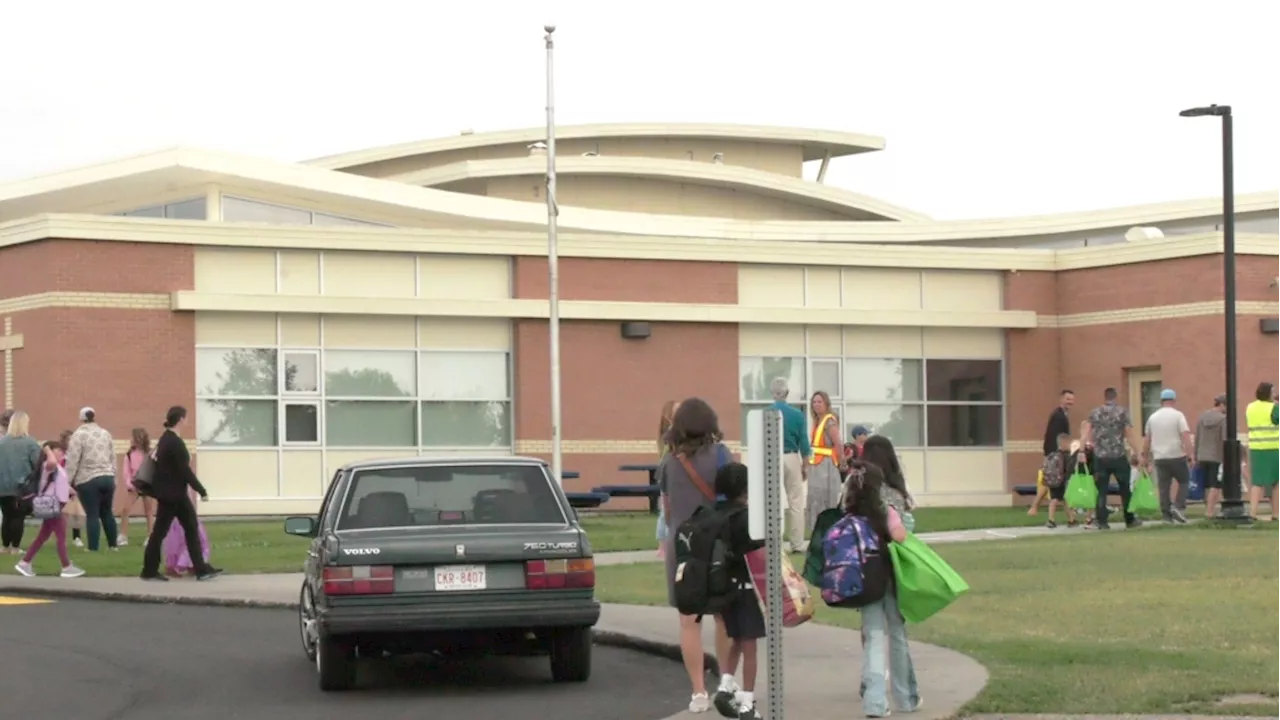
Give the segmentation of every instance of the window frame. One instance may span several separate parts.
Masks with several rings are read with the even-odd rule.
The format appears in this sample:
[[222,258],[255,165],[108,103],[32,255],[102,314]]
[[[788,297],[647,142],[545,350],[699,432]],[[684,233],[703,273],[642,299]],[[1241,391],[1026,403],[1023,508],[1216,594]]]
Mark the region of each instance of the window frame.
[[[282,397],[279,403],[279,427],[278,434],[281,447],[319,447],[323,445],[323,426],[322,403],[319,398],[309,397],[296,398]],[[287,409],[291,406],[308,406],[316,409],[316,439],[309,441],[294,441],[288,439],[288,420]]]

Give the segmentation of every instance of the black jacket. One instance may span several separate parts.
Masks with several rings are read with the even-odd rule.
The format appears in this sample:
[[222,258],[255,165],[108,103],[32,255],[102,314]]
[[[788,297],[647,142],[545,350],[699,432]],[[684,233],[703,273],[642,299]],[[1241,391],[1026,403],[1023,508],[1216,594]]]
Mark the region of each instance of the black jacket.
[[191,467],[191,458],[184,441],[170,429],[166,429],[157,442],[155,458],[155,472],[152,484],[154,497],[161,501],[176,501],[186,496],[188,488],[196,490],[199,495],[206,496],[207,492],[194,473]]

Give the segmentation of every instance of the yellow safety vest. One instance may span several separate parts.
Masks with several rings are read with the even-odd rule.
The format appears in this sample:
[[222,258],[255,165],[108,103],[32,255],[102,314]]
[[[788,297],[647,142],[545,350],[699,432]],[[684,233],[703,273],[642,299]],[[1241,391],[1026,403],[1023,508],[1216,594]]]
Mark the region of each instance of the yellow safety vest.
[[1280,450],[1280,427],[1272,423],[1271,416],[1275,402],[1255,400],[1246,407],[1246,419],[1248,428],[1249,450]]
[[833,414],[828,413],[822,417],[816,425],[814,429],[811,441],[812,449],[812,456],[809,462],[813,465],[818,465],[825,459],[831,459],[834,463],[834,453],[832,448],[825,445],[825,431],[828,422],[836,419]]

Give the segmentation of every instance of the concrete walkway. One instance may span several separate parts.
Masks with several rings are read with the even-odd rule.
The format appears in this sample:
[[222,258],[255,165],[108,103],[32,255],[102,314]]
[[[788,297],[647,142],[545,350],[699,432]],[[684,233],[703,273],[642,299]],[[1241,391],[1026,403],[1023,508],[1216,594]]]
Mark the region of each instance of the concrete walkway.
[[[14,575],[0,575],[0,592],[79,597],[128,601],[280,607],[295,608],[302,582],[302,574],[227,575],[207,583],[179,579],[166,583],[147,583],[134,578],[83,578],[67,580],[55,577],[26,578]],[[787,670],[785,691],[787,716],[794,719],[858,717],[861,713],[857,690],[862,652],[860,637],[855,631],[810,623],[786,632],[785,663]],[[959,653],[926,644],[912,643],[912,653],[925,706],[911,718],[943,718],[952,716],[965,703],[977,695],[987,682],[987,671],[977,662]],[[602,641],[677,657],[677,625],[671,609],[625,605],[606,605],[598,628]],[[764,698],[764,662],[762,657],[758,696]],[[672,718],[718,717],[714,712],[700,717],[683,713]],[[708,623],[706,648],[714,647]]]

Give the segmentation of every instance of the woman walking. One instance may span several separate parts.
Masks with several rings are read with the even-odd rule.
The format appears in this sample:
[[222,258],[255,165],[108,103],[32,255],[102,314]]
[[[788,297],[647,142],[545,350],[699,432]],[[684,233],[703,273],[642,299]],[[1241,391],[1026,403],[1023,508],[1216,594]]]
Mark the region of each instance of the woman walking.
[[71,488],[61,462],[64,451],[59,441],[47,441],[43,447],[43,466],[36,492],[38,496],[52,496],[57,503],[59,512],[55,516],[44,518],[37,536],[15,568],[18,573],[27,577],[33,577],[37,574],[30,564],[51,535],[55,538],[56,548],[62,569],[60,575],[64,578],[74,578],[83,576],[85,572],[71,563],[67,550],[66,518],[61,511],[70,500]]
[[842,435],[839,418],[833,411],[829,395],[824,390],[812,394],[810,405],[813,425],[811,445],[812,453],[808,475],[806,526],[811,527],[820,513],[827,509],[840,506],[846,462],[843,450]]
[[174,406],[166,413],[165,430],[158,441],[154,453],[155,466],[152,481],[152,492],[157,504],[155,524],[145,549],[141,579],[152,581],[168,581],[167,577],[160,573],[161,553],[164,538],[175,520],[180,523],[197,579],[206,580],[216,577],[222,572],[205,561],[206,554],[200,537],[198,520],[195,508],[188,493],[190,489],[198,492],[202,500],[207,500],[207,492],[191,468],[189,450],[175,430],[185,422],[187,410],[180,406]]
[[22,491],[27,479],[41,462],[41,446],[29,434],[29,417],[25,412],[17,411],[11,415],[7,431],[0,438],[0,541],[3,554],[19,554],[24,530],[25,513],[20,504]]
[[121,462],[121,474],[124,480],[127,496],[126,504],[121,514],[119,546],[124,548],[128,543],[128,529],[131,516],[139,501],[142,502],[148,537],[152,533],[154,525],[155,502],[152,498],[140,495],[134,485],[133,480],[137,472],[151,451],[151,442],[148,434],[144,428],[133,428],[131,435],[131,444],[129,449],[124,455]]
[[81,424],[73,433],[68,443],[66,473],[78,497],[85,516],[85,530],[87,547],[90,552],[97,552],[99,548],[100,534],[105,532],[108,548],[117,549],[117,529],[114,513],[115,474],[116,470],[114,442],[109,432],[96,423],[96,412],[90,406],[80,410]]

